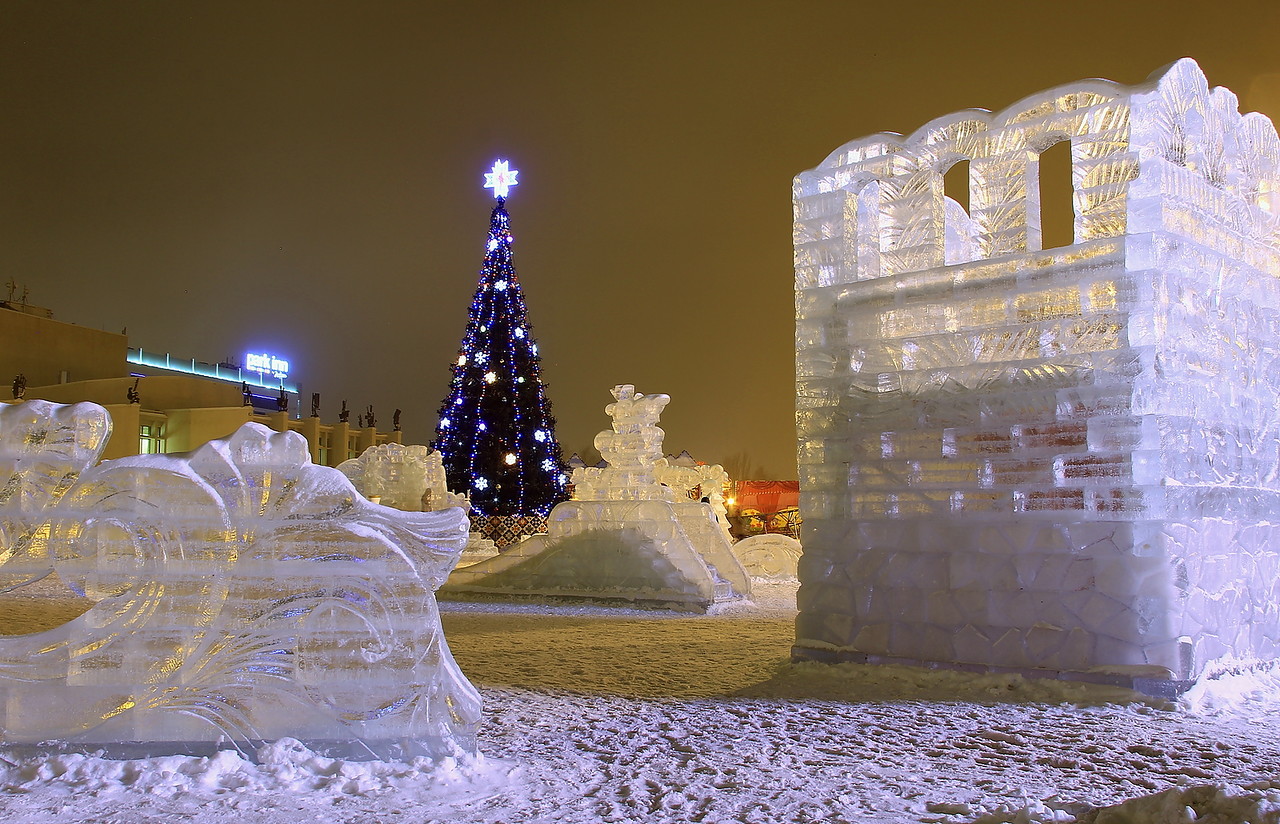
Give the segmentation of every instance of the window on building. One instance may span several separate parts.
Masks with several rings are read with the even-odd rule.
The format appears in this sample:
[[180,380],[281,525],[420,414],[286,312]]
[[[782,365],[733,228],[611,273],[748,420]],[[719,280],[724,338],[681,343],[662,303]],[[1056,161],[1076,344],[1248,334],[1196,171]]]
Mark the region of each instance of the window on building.
[[163,425],[156,423],[142,423],[139,428],[139,454],[163,454],[165,450],[163,430]]
[[359,457],[359,453],[357,447],[358,439],[358,435],[352,435],[348,437],[347,454],[348,459],[353,459]]
[[331,434],[327,432],[320,432],[317,436],[317,457],[319,465],[330,466],[331,439]]

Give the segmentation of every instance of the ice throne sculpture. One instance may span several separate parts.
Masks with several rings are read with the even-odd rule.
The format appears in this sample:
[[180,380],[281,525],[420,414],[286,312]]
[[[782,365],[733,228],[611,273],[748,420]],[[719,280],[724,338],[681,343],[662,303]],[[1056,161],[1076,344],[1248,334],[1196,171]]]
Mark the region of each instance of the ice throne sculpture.
[[[972,109],[938,118],[906,138],[886,133],[850,142],[795,180],[796,398],[804,535],[795,655],[808,658],[922,662],[1110,681],[1161,693],[1184,688],[1217,659],[1274,659],[1280,651],[1280,416],[1276,399],[1280,385],[1280,150],[1274,125],[1260,114],[1240,115],[1234,94],[1208,85],[1197,64],[1184,58],[1134,88],[1094,79],[1039,93],[997,114]],[[1070,145],[1074,243],[1043,249],[1038,203],[1040,156],[1060,141]],[[946,196],[944,173],[961,160],[969,163],[970,207]]]
[[392,759],[473,752],[481,699],[454,663],[443,636],[433,593],[444,580],[465,543],[467,524],[462,509],[410,514],[371,504],[335,469],[311,465],[305,440],[295,433],[275,433],[253,422],[188,454],[140,456],[95,464],[110,434],[110,418],[102,407],[29,401],[0,407],[0,590],[17,587],[55,573],[71,588],[96,602],[87,613],[54,630],[0,639],[0,739],[5,745],[104,749],[113,755],[204,753],[229,745],[251,753],[258,743],[290,736],[335,757]]

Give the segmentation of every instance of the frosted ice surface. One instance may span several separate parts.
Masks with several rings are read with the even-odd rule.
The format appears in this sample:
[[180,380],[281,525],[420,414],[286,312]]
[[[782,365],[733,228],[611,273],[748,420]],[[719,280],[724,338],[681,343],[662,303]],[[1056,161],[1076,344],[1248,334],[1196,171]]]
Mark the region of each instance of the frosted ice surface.
[[[1136,87],[1090,80],[1036,94],[997,114],[972,109],[938,118],[908,137],[883,134],[852,142],[795,179],[796,397],[805,553],[801,561],[797,653],[828,656],[958,663],[1051,673],[1094,671],[1167,682],[1188,681],[1221,656],[1272,660],[1280,651],[1280,539],[1274,522],[1280,507],[1280,223],[1280,142],[1269,119],[1240,113],[1233,93],[1209,86],[1195,62],[1182,59]],[[1062,141],[1070,146],[1074,242],[1061,248],[1042,248],[1040,155]],[[969,162],[969,208],[947,196],[943,175],[960,160]]]
[[721,465],[702,464],[686,466],[671,462],[665,456],[654,462],[654,479],[672,491],[677,499],[683,497],[707,503],[711,508],[726,536],[731,538],[730,525],[728,520],[724,489],[729,480],[728,474]]
[[402,512],[370,503],[337,470],[310,464],[305,441],[295,433],[277,433],[252,423],[189,454],[140,456],[94,464],[110,433],[110,420],[102,407],[28,402],[0,407],[0,570],[11,587],[52,573],[97,603],[87,613],[54,630],[0,639],[0,736],[7,745],[51,742],[134,753],[197,752],[231,744],[246,750],[260,742],[294,737],[330,754],[387,759],[473,750],[480,698],[456,667],[442,635],[434,596],[466,542],[467,517],[459,508],[430,513]]

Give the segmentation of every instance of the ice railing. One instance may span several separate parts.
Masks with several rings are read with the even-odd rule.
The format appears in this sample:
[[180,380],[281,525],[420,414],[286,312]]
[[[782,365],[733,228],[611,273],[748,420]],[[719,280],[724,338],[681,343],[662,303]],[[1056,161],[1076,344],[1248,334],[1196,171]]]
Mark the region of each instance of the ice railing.
[[422,514],[398,511],[365,501],[338,470],[310,464],[306,442],[296,433],[275,433],[253,422],[188,454],[141,456],[96,464],[110,434],[110,416],[93,403],[66,406],[30,401],[0,408],[0,587],[12,590],[53,574],[95,603],[86,613],[52,631],[0,638],[0,740],[9,745],[89,746],[133,753],[198,752],[232,744],[244,750],[264,741],[293,737],[337,756],[397,758],[473,751],[481,699],[454,663],[444,640],[434,597],[466,543],[466,518],[460,508]]
[[[1145,84],[1129,87],[1103,80],[1080,82],[1033,95],[997,114],[971,109],[937,118],[907,137],[885,133],[849,142],[815,168],[796,177],[794,189],[794,246],[797,289],[849,283],[1040,249],[1038,160],[1041,154],[1061,141],[1070,141],[1075,243],[1158,230],[1177,232],[1214,246],[1235,245],[1242,255],[1276,255],[1277,193],[1280,189],[1280,141],[1269,118],[1255,113],[1240,115],[1236,95],[1221,87],[1210,89],[1199,66],[1185,58],[1153,74]],[[945,194],[944,175],[956,162],[970,161],[968,212]]]

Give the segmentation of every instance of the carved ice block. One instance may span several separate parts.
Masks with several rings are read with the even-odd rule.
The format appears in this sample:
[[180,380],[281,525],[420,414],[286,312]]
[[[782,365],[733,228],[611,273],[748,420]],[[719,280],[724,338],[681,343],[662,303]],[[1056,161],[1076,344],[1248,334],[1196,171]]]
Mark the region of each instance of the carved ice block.
[[[795,179],[796,395],[804,538],[796,654],[910,660],[1128,681],[1158,690],[1186,685],[1217,658],[1280,658],[1280,591],[1263,571],[1280,566],[1280,404],[1280,141],[1269,119],[1241,112],[1231,91],[1209,87],[1197,64],[1184,58],[1132,87],[1095,79],[1041,92],[997,113],[970,110],[939,117],[907,137],[881,134],[853,141]],[[1045,154],[1066,143],[1061,209],[1072,216],[1072,242],[1047,249],[1039,205],[1053,194]],[[905,586],[904,568],[923,595],[891,604],[863,595]],[[949,171],[966,161],[968,204],[948,194]],[[1002,559],[1041,556],[1045,563],[1007,565]],[[918,558],[909,568],[886,558]]]
[[27,636],[0,637],[0,739],[9,746],[47,742],[127,754],[208,751],[231,744],[250,751],[257,743],[291,736],[334,756],[390,759],[472,752],[481,699],[454,663],[443,637],[434,596],[465,544],[467,524],[463,511],[403,512],[369,503],[338,470],[311,465],[303,438],[249,423],[225,440],[213,441],[189,454],[139,456],[93,465],[111,430],[106,411],[89,403],[68,407],[31,401],[0,407],[0,567],[9,588],[52,573],[96,603],[85,614],[56,629]]

